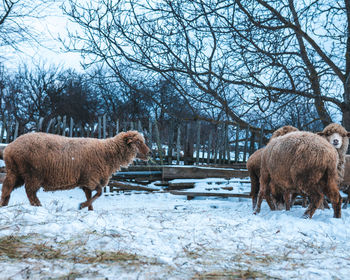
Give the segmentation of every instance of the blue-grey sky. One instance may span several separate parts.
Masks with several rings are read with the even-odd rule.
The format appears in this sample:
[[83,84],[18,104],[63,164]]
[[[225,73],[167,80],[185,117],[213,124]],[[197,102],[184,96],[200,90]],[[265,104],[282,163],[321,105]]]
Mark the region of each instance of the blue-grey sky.
[[31,18],[24,21],[33,33],[40,44],[33,41],[24,43],[18,46],[21,52],[14,50],[9,47],[3,47],[0,50],[5,58],[2,62],[7,68],[13,69],[17,69],[20,65],[25,64],[29,65],[33,63],[43,63],[59,65],[66,68],[70,67],[78,70],[81,69],[80,64],[81,58],[79,54],[75,53],[68,53],[64,51],[61,43],[57,40],[59,37],[64,38],[67,36],[67,28],[73,29],[74,27],[63,14],[60,8],[61,2],[59,1],[47,8],[43,13],[45,15],[38,18]]

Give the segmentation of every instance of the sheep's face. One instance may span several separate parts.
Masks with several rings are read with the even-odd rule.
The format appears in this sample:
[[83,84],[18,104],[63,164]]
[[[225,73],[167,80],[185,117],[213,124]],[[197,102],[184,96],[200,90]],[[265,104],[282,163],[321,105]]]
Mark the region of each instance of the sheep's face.
[[317,134],[323,137],[338,150],[338,149],[342,148],[343,145],[347,146],[348,142],[347,138],[350,137],[350,133],[345,130],[345,128],[338,124],[334,123],[330,124],[331,125],[326,126],[322,132],[318,132]]
[[333,134],[326,138],[328,139],[327,140],[337,149],[338,149],[342,146],[343,140],[340,134],[336,133]]
[[136,154],[136,158],[146,161],[148,161],[150,156],[150,152],[151,152],[147,145],[145,144],[145,140],[144,138],[139,132],[135,131],[127,131],[125,135],[125,139],[128,146],[135,150]]

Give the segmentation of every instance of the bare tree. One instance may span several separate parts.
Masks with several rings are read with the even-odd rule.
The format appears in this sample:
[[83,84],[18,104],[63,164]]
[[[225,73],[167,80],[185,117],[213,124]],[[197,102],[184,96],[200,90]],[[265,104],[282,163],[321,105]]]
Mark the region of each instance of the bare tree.
[[[55,1],[53,0],[37,0],[33,1],[17,0],[0,0],[0,50],[2,49],[8,51],[10,50],[21,51],[21,43],[30,41],[33,42],[40,43],[40,34],[35,30],[31,24],[35,20],[41,19],[46,16],[46,13],[50,7]],[[0,58],[4,59],[5,55],[0,53]]]
[[277,124],[273,122],[283,109],[293,104],[299,107],[305,104],[312,105],[315,110],[303,110],[310,122],[319,120],[325,125],[334,120],[336,115],[342,115],[343,124],[350,130],[350,75],[350,57],[345,55],[349,49],[349,0],[344,2],[323,0],[308,3],[290,0],[220,1],[189,0],[177,1],[166,0],[160,1],[145,1],[128,0],[91,2],[85,5],[73,0],[63,9],[71,19],[82,27],[83,33],[70,33],[71,40],[65,45],[71,50],[80,52],[91,59],[91,63],[102,62],[110,67],[116,75],[127,81],[120,68],[121,64],[129,66],[139,78],[149,80],[160,77],[170,82],[180,96],[185,98],[199,118],[199,108],[210,110],[222,119],[235,122],[242,127],[258,123],[263,118],[270,121],[272,126]]

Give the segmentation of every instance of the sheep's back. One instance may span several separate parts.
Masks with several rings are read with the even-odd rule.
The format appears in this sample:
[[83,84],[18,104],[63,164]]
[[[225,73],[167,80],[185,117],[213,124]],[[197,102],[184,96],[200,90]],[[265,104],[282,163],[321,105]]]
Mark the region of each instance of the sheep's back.
[[260,177],[260,173],[261,157],[262,153],[264,148],[262,148],[257,150],[248,158],[246,166],[250,174],[254,174],[255,176]]
[[62,189],[67,188],[67,189],[75,187],[83,177],[90,177],[89,173],[93,173],[99,170],[99,159],[104,147],[100,144],[100,140],[88,138],[71,138],[42,133],[30,133],[21,136],[7,146],[4,152],[4,158],[7,168],[19,174],[23,179],[33,177],[41,180],[41,184],[48,189],[58,186]]
[[337,152],[332,145],[328,143],[325,139],[312,133],[304,132],[294,132],[278,138],[270,142],[265,148],[262,158],[262,168],[266,168],[272,179],[276,184],[289,188],[303,187],[303,185],[317,184],[321,179],[323,177],[326,170],[331,170],[332,174],[336,172],[338,160]]

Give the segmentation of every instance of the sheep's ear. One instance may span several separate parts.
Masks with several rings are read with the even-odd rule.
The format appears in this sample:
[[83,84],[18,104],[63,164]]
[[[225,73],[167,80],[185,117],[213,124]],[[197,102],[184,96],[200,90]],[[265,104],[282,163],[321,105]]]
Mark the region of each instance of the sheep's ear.
[[317,132],[316,134],[320,136],[324,136],[325,135],[324,132]]
[[135,142],[135,138],[133,136],[129,135],[128,134],[125,138],[125,140],[128,145],[134,142]]
[[131,132],[128,131],[128,133],[127,131],[124,137],[124,141],[125,139],[126,144],[128,144],[128,145],[134,142],[135,142],[136,138],[135,140],[135,134]]

